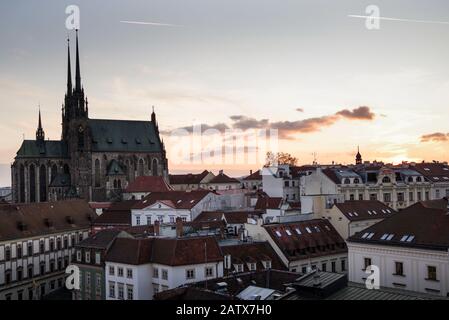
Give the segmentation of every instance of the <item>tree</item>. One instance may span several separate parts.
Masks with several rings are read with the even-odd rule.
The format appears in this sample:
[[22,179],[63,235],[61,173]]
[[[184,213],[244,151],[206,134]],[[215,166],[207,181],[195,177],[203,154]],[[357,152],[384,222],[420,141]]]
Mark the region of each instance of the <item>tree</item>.
[[279,152],[275,154],[272,152],[267,152],[266,157],[266,161],[265,166],[282,165],[287,164],[292,166],[296,166],[298,162],[298,159],[290,154],[289,153]]

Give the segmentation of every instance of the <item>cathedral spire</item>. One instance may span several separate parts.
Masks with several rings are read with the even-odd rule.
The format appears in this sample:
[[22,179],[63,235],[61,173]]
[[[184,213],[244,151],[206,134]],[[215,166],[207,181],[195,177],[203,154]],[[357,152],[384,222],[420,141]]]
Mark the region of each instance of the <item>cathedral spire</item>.
[[80,64],[79,53],[78,34],[78,28],[76,31],[76,80],[75,78],[76,82],[75,90],[77,91],[81,91],[81,83]]
[[362,157],[359,150],[359,145],[357,151],[358,149],[358,151],[356,155],[356,164],[362,164]]
[[41,141],[45,140],[45,134],[42,127],[41,115],[40,106],[39,107],[38,125],[38,128],[36,132],[36,140],[41,140]]
[[71,39],[67,38],[68,48],[68,62],[67,79],[67,96],[70,96],[72,93],[72,84],[71,67],[70,50],[70,40]]

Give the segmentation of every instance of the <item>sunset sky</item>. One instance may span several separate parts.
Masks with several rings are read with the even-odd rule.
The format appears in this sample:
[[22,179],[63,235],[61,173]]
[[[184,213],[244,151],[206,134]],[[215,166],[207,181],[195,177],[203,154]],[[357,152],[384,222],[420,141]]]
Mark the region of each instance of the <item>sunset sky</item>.
[[[449,160],[449,58],[449,24],[381,20],[379,30],[367,30],[364,19],[352,18],[347,15],[364,15],[366,6],[372,4],[379,5],[381,16],[406,19],[449,22],[449,2],[444,0],[412,1],[309,0],[191,0],[73,1],[50,0],[30,1],[0,1],[0,130],[0,163],[4,165],[0,173],[0,186],[9,184],[9,167],[23,139],[34,139],[40,103],[47,138],[60,139],[61,106],[66,86],[66,38],[68,33],[73,41],[75,36],[65,28],[65,7],[76,3],[81,11],[80,46],[82,79],[92,118],[133,119],[150,119],[151,106],[155,106],[160,127],[167,135],[171,130],[201,123],[210,127],[247,129],[270,128],[279,130],[279,149],[297,156],[301,164],[313,162],[314,154],[320,163],[339,162],[352,163],[359,144],[364,160],[382,160],[390,162],[430,160]],[[245,174],[251,166],[246,164],[218,165],[210,167],[169,164],[170,172],[223,168],[233,175]],[[157,22],[167,25],[131,24],[119,21]],[[171,151],[170,138],[165,136],[169,161]]]

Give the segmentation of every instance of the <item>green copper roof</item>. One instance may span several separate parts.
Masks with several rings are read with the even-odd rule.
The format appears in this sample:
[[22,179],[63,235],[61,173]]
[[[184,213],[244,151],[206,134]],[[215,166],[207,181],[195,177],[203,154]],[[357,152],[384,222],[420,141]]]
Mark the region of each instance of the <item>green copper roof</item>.
[[115,120],[89,119],[89,125],[92,135],[92,151],[103,152],[107,151],[114,152],[161,152],[162,148],[153,122],[149,121]]
[[24,140],[20,148],[17,153],[16,158],[33,158],[37,157],[42,158],[68,158],[68,151],[66,143],[62,141],[52,141],[46,140],[42,141],[30,140]]

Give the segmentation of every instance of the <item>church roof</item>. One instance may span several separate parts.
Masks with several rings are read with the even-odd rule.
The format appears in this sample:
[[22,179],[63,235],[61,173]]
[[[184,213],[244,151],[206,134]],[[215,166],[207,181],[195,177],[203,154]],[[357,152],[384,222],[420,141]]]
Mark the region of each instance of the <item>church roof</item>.
[[24,140],[20,148],[17,153],[16,158],[33,158],[37,157],[42,158],[68,158],[68,149],[66,143],[62,141],[54,141],[46,140],[42,141],[30,140]]
[[92,146],[92,151],[103,152],[162,152],[162,147],[154,123],[150,121],[116,120],[93,119],[89,119],[89,126],[91,131],[93,143]]

